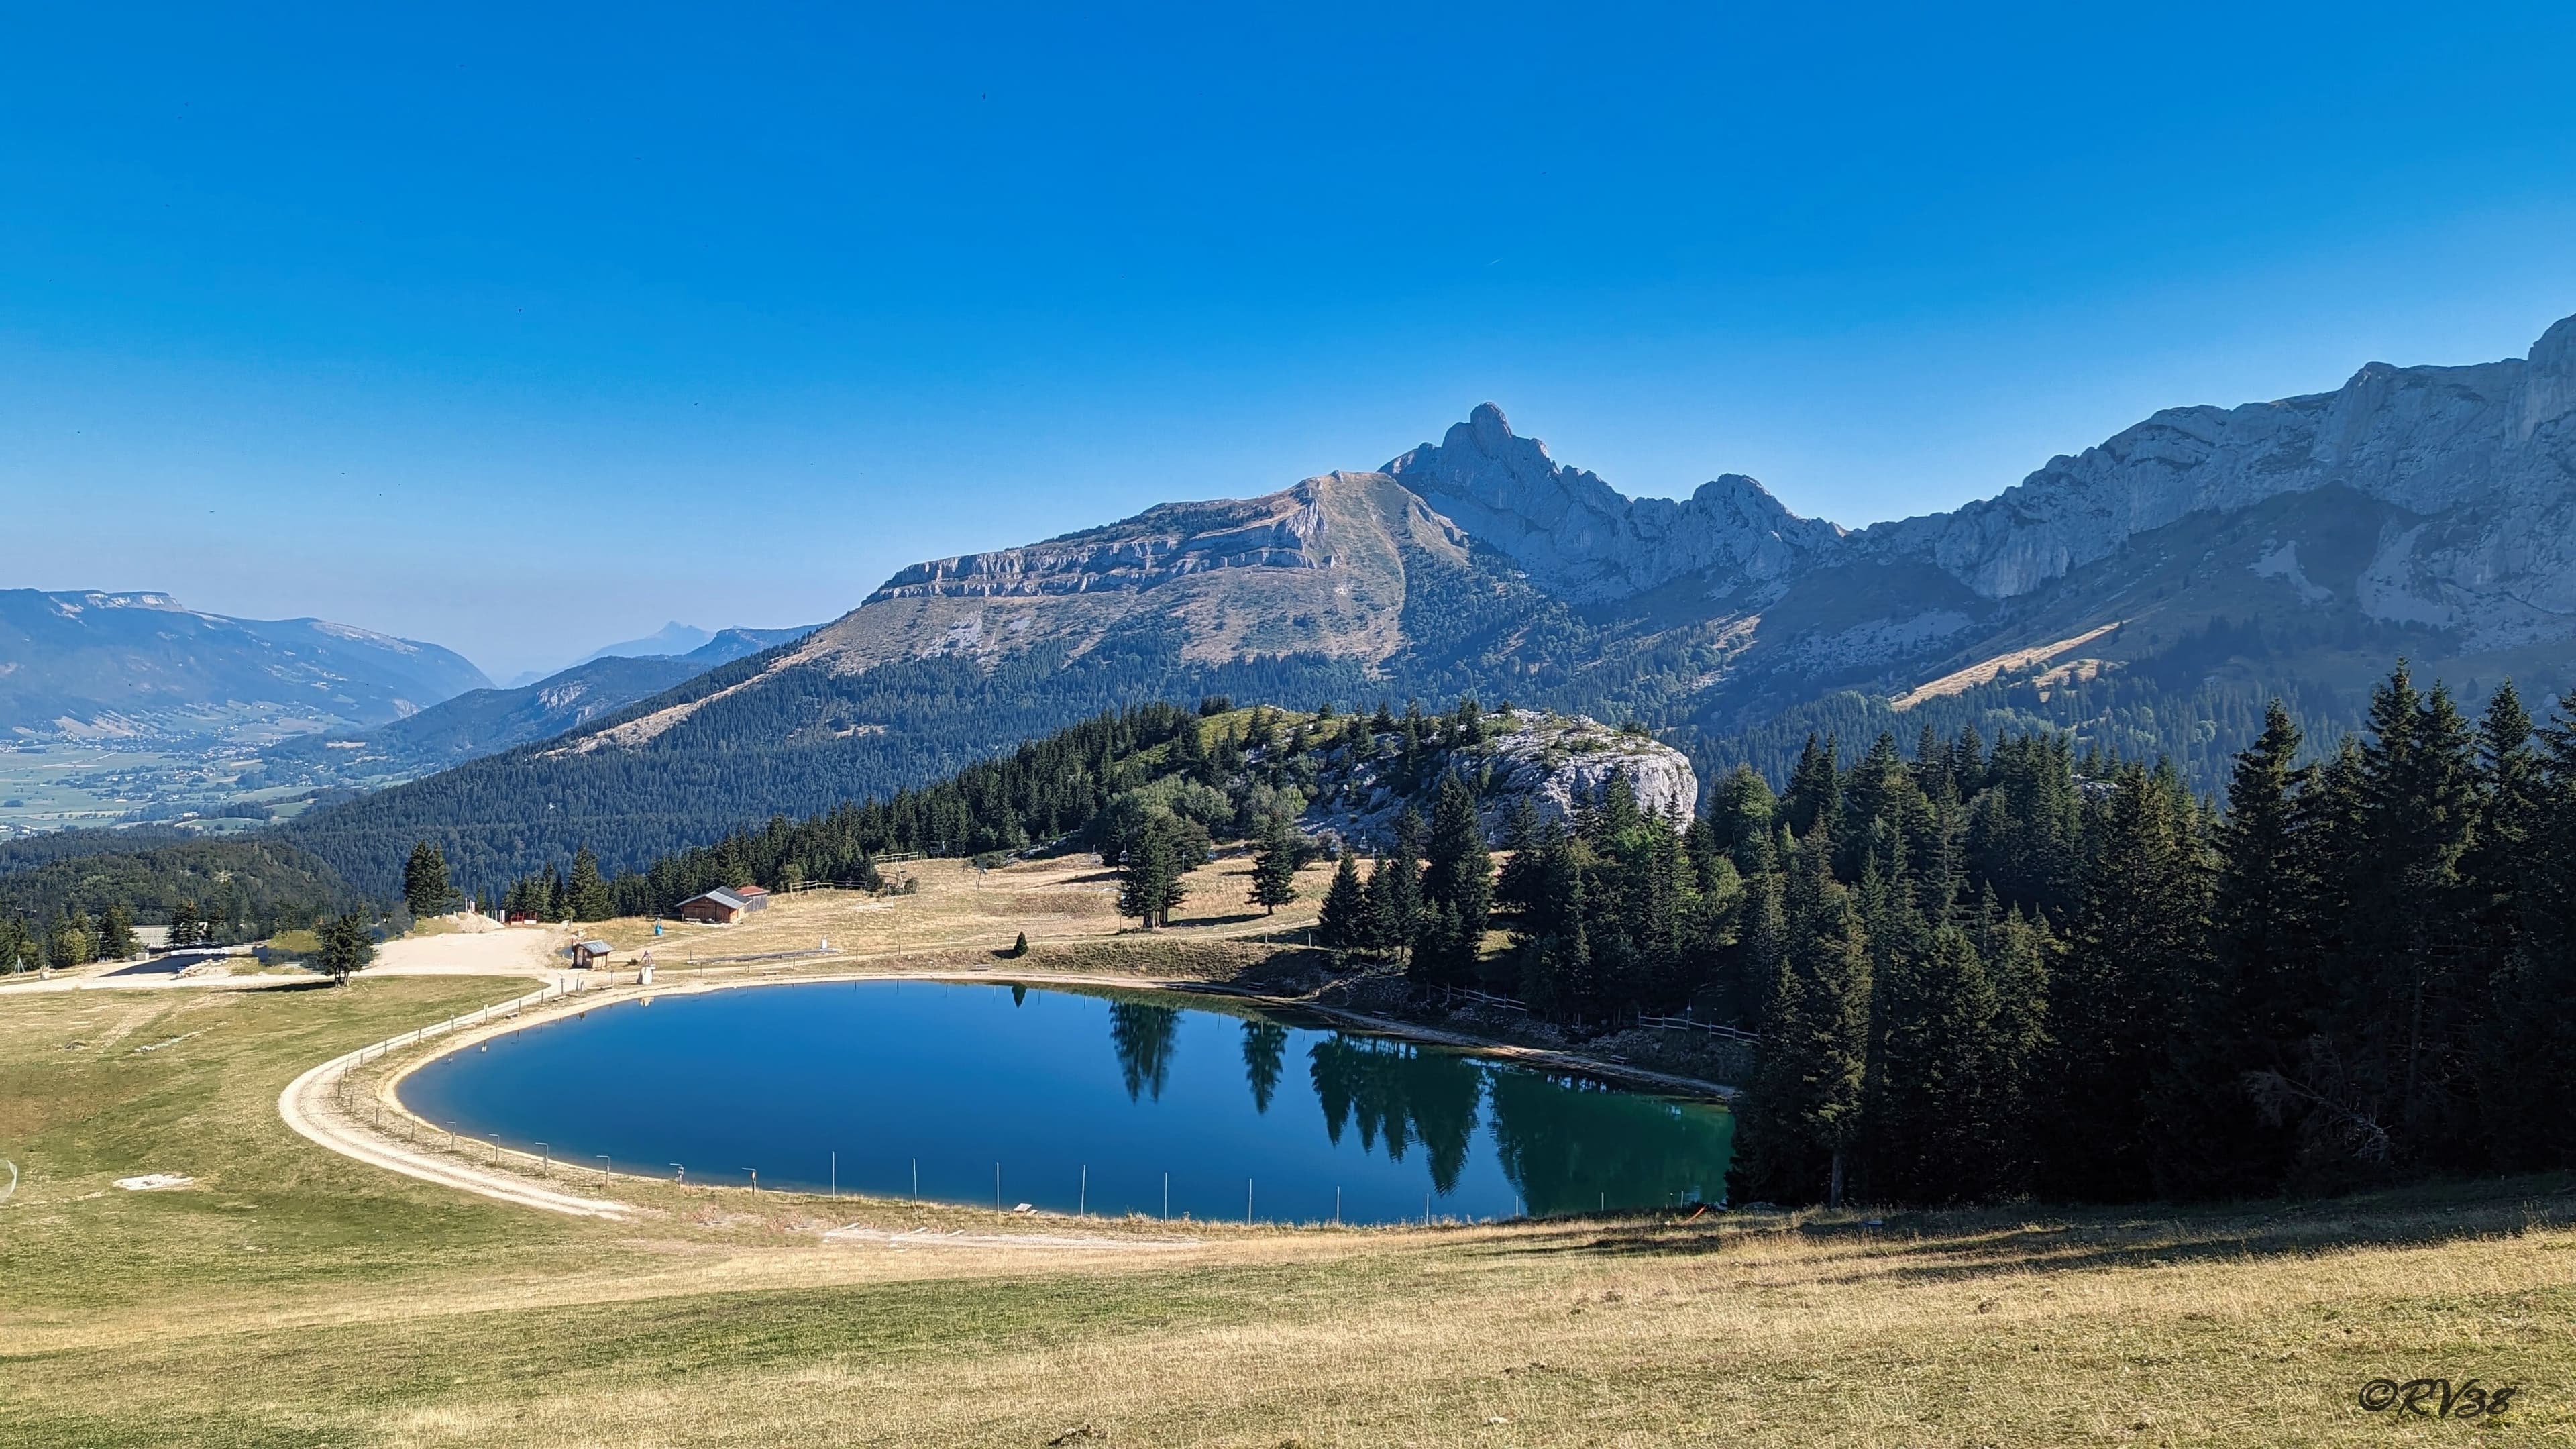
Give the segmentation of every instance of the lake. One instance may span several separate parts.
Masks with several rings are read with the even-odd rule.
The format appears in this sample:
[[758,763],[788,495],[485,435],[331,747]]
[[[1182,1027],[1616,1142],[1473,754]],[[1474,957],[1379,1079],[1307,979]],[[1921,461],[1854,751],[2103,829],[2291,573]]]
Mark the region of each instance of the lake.
[[765,986],[622,1002],[504,1036],[425,1066],[401,1084],[403,1104],[429,1122],[533,1152],[542,1142],[561,1166],[685,1174],[691,1183],[793,1188],[993,1205],[1243,1220],[1293,1221],[1494,1218],[1714,1201],[1722,1196],[1733,1121],[1722,1107],[1348,1031],[1286,1011],[992,984],[873,982]]

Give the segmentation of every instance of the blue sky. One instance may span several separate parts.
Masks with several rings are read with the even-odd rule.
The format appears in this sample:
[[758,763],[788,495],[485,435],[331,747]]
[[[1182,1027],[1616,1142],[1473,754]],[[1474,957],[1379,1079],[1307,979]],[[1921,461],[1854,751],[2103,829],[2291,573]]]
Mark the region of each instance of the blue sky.
[[12,7],[0,35],[0,585],[166,589],[220,612],[326,616],[451,644],[501,677],[662,623],[787,625],[836,616],[904,561],[1052,535],[1168,499],[1262,493],[1327,468],[1374,466],[1493,398],[1521,429],[1632,494],[1680,494],[1722,471],[1754,473],[1795,509],[1853,524],[1956,505],[2166,406],[2331,389],[2363,361],[2465,362],[2518,353],[2576,302],[2576,6],[1893,6],[573,7]]

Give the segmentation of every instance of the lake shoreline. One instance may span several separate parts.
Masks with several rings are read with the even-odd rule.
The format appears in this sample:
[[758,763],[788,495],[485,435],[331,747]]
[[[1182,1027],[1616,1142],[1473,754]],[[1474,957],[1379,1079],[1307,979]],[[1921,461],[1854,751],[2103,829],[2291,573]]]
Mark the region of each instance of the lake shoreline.
[[[320,1095],[338,1078],[324,1068],[390,1055],[398,1036],[316,1067],[280,1098],[279,1111],[300,1134],[344,1156],[481,1196],[556,1211],[595,1211],[601,1204],[585,1201],[583,1208],[530,1198],[524,1176],[501,1165],[502,1149],[489,1169],[420,1146],[422,1132],[444,1138],[444,1129],[413,1112],[400,1098],[402,1082],[433,1063],[512,1034],[614,1004],[759,987],[905,981],[1124,992],[1206,1001],[1212,998],[1313,1016],[1369,1036],[1433,1046],[1540,1071],[1556,1071],[1724,1105],[1734,1090],[1720,1084],[1554,1050],[1483,1039],[1228,983],[1181,977],[1117,976],[1093,972],[971,966],[925,966],[782,974],[721,980],[663,978],[652,985],[604,983],[586,990],[574,984],[542,1000],[519,999],[509,1014],[453,1030],[429,1050],[413,1053],[367,1083],[371,1118],[326,1109]],[[621,1170],[616,1178],[658,1181]],[[583,979],[563,972],[566,983]]]

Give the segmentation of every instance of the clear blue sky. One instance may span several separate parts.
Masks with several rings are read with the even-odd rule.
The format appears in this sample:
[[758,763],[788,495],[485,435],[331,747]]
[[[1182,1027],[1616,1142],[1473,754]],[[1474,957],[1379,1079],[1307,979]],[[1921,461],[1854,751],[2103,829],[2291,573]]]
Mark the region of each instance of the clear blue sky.
[[1258,494],[1330,467],[1371,467],[1493,398],[1527,431],[1631,493],[1677,494],[1724,470],[1756,474],[1795,509],[1855,524],[1984,496],[2168,403],[2239,401],[2335,387],[2361,361],[2458,362],[2516,354],[2576,302],[2576,6],[2470,6],[1468,6],[1439,11],[1380,4],[1135,7],[537,6],[12,7],[0,26],[0,584],[164,589],[226,613],[321,615],[452,644],[499,677],[678,619],[779,626],[838,615],[903,561],[1042,537],[1174,498]]

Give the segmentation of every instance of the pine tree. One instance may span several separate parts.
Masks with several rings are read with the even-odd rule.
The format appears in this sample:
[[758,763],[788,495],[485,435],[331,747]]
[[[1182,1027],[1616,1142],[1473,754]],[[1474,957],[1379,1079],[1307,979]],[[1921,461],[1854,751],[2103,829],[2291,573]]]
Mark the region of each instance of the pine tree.
[[2008,1195],[2027,1189],[2032,1168],[2034,1106],[2046,1100],[2041,1076],[2049,1060],[2047,1029],[2052,976],[2059,949],[2043,918],[2032,920],[2017,910],[1999,915],[1990,892],[1982,900],[1978,946],[1996,996],[1991,1040],[1996,1054],[1993,1073],[1998,1169],[1995,1195]]
[[1537,855],[1543,828],[1535,805],[1530,795],[1522,794],[1506,822],[1503,845],[1509,854],[1498,875],[1494,890],[1494,906],[1501,911],[1516,914],[1527,908],[1538,862]]
[[1822,820],[1830,826],[1840,814],[1841,781],[1835,758],[1836,742],[1830,736],[1820,742],[1816,736],[1810,735],[1794,768],[1779,810],[1792,835],[1803,842]]
[[2008,1102],[2001,1088],[2010,1060],[1997,1036],[1997,999],[1986,969],[1966,931],[1953,925],[1936,930],[1896,982],[1878,978],[1873,998],[1879,1038],[1872,1065],[1870,1182],[1874,1196],[1893,1201],[1940,1204],[1994,1195],[2006,1182],[2008,1125],[2000,1116]]
[[2534,747],[2534,724],[2509,678],[2491,695],[2479,726],[2479,795],[2472,841],[2460,864],[2476,941],[2464,968],[2463,989],[2480,1019],[2466,1024],[2467,1088],[2477,1099],[2476,1116],[2486,1134],[2489,1158],[2499,1165],[2522,1165],[2530,1160],[2520,1142],[2551,1137],[2546,1128],[2535,1130],[2525,1115],[2536,1094],[2522,1072],[2523,1039],[2531,1027],[2522,1017],[2534,1006],[2524,995],[2530,964],[2543,949],[2534,942],[2533,929],[2551,929],[2541,897],[2551,893],[2533,882],[2563,878],[2549,875],[2548,778],[2540,753]]
[[1788,1202],[1841,1201],[1852,1148],[1860,1133],[1865,1094],[1872,984],[1864,935],[1847,888],[1832,879],[1829,820],[1798,844],[1781,901],[1778,962],[1770,968],[1754,1077],[1739,1115],[1735,1160],[1729,1171],[1730,1196]]
[[[2576,896],[2564,884],[2576,880],[2576,704],[2562,697],[2556,717],[2541,733],[2534,808],[2521,857],[2504,868],[2536,885],[2516,895],[2516,922],[2508,955],[2496,965],[2491,986],[2496,1018],[2479,1055],[2479,1075],[2489,1149],[2499,1165],[2514,1171],[2576,1163],[2576,1016],[2566,1005],[2576,998]],[[2496,754],[2496,731],[2489,730],[2489,756]],[[2491,789],[2502,789],[2491,766]]]
[[[455,893],[450,886],[446,863],[442,852],[430,841],[423,839],[415,844],[404,866],[404,894],[406,905],[415,918],[428,918],[441,914],[448,908]],[[598,917],[584,917],[584,919],[605,919],[605,913]]]
[[2467,1096],[2465,1036],[2479,1004],[2465,968],[2476,933],[2476,902],[2460,876],[2460,862],[2472,839],[2478,802],[2473,736],[2443,688],[2418,693],[2403,662],[2374,694],[2370,715],[2372,737],[2360,752],[2361,825],[2348,881],[2350,948],[2341,960],[2328,963],[2327,1045],[2347,1076],[2350,1106],[2386,1131],[2392,1157],[2448,1166],[2461,1146],[2481,1142]]
[[1321,902],[1318,921],[1318,933],[1323,945],[1334,950],[1363,949],[1368,943],[1367,901],[1356,863],[1356,852],[1346,848],[1340,852],[1334,875]]
[[1422,924],[1422,901],[1420,859],[1424,823],[1418,812],[1408,805],[1396,821],[1391,849],[1378,863],[1371,880],[1372,887],[1382,887],[1380,928],[1383,948],[1400,952],[1409,948]]
[[2151,1169],[2161,1195],[2186,1198],[2245,1197],[2275,1191],[2291,1167],[2297,1140],[2284,1122],[2266,1121],[2245,1085],[2250,1076],[2290,1071],[2321,1003],[2315,956],[2298,798],[2308,774],[2294,765],[2303,739],[2281,700],[2269,705],[2264,733],[2238,759],[2228,790],[2228,809],[2216,835],[2219,865],[2213,896],[2209,952],[2175,985],[2177,1025],[2158,1069],[2146,1125]]
[[2101,822],[2101,838],[2086,872],[2070,945],[2050,994],[2051,1100],[2042,1116],[2041,1190],[2053,1196],[2115,1201],[2141,1200],[2155,1191],[2144,1140],[2146,1096],[2179,1020],[2180,994],[2198,973],[2206,928],[2208,872],[2191,830],[2194,814],[2176,776],[2129,766],[2120,771]]
[[1427,909],[1412,967],[1414,978],[1440,985],[1469,985],[1475,980],[1492,903],[1493,869],[1472,795],[1455,773],[1443,778],[1437,796],[1427,847],[1421,891]]
[[1739,766],[1721,782],[1712,797],[1709,821],[1719,846],[1730,854],[1740,875],[1748,880],[1775,870],[1777,861],[1778,802],[1765,780],[1748,766]]
[[96,933],[100,955],[106,959],[123,960],[136,955],[137,945],[130,911],[121,900],[110,905],[99,917]]
[[345,985],[349,976],[364,968],[374,958],[375,950],[372,928],[363,913],[351,911],[339,915],[324,923],[319,930],[320,944],[316,965],[321,972],[332,977],[337,984]]
[[196,902],[184,898],[173,907],[167,940],[169,945],[175,948],[198,944],[203,938],[203,924]]
[[613,916],[613,906],[606,884],[601,875],[596,855],[585,845],[576,850],[571,878],[560,906],[570,919],[586,922],[605,920]]
[[1301,862],[1302,851],[1284,819],[1274,816],[1265,820],[1259,845],[1255,853],[1250,901],[1263,907],[1265,915],[1274,914],[1276,906],[1298,900],[1295,876]]
[[1122,855],[1118,909],[1120,916],[1137,918],[1148,931],[1164,925],[1174,899],[1179,868],[1165,816],[1149,818]]

